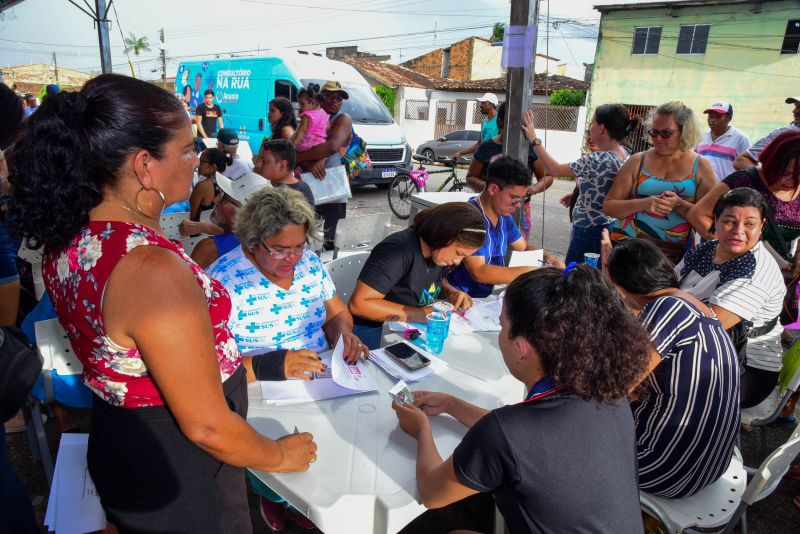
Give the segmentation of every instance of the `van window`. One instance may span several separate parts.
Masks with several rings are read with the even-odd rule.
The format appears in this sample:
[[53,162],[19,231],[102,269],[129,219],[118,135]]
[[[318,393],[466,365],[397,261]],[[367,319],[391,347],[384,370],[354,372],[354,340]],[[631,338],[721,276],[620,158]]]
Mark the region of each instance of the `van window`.
[[288,99],[293,102],[297,102],[297,98],[298,90],[292,82],[285,80],[276,80],[274,89],[274,93],[275,97],[284,97]]
[[[366,84],[361,84],[350,82],[342,82],[343,89],[348,93],[349,99],[343,102],[342,111],[350,115],[354,123],[390,124],[393,123],[393,119],[374,90]],[[322,87],[326,80],[316,79],[304,79],[300,81],[305,88],[310,83],[315,83]]]

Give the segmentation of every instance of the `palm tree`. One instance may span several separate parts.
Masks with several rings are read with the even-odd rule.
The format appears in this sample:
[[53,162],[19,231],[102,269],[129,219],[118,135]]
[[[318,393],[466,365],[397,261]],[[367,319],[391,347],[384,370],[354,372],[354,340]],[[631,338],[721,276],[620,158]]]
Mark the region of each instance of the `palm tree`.
[[504,36],[505,24],[499,22],[494,24],[492,34],[490,38],[490,42],[499,42],[503,41]]
[[139,71],[139,76],[141,79],[141,67],[138,58],[141,52],[149,52],[150,50],[148,38],[144,36],[140,37],[136,37],[134,33],[130,32],[128,37],[124,38],[125,51],[126,55],[132,52],[137,58],[137,64]]

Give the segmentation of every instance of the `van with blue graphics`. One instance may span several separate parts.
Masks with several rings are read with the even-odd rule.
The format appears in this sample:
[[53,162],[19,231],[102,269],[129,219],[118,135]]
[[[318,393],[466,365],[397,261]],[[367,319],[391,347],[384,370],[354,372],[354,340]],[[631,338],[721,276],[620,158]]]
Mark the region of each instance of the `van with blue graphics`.
[[247,141],[254,154],[258,152],[262,140],[272,134],[267,118],[268,104],[273,98],[282,96],[291,100],[298,110],[297,95],[299,90],[311,83],[322,85],[328,80],[338,80],[350,96],[343,103],[342,111],[351,116],[356,133],[365,140],[373,167],[360,172],[352,181],[352,185],[389,184],[396,174],[398,166],[410,167],[411,151],[403,133],[379,98],[362,76],[351,65],[302,51],[272,51],[267,55],[252,57],[198,60],[181,62],[177,72],[175,90],[176,94],[191,96],[190,108],[202,103],[204,90],[211,89],[215,92],[215,102],[221,107],[225,126],[237,130],[241,141]]

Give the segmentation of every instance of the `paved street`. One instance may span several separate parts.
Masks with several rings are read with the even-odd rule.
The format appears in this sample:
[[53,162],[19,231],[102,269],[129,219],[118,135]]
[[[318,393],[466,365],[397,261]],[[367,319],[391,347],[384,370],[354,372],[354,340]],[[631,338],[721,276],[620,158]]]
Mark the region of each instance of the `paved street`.
[[[542,247],[551,252],[563,258],[566,252],[569,240],[570,227],[567,209],[560,205],[559,200],[562,196],[572,191],[574,183],[570,181],[556,180],[551,188],[544,193],[533,198],[531,202],[532,214],[532,227],[530,243],[538,247]],[[360,215],[384,213],[391,218],[393,232],[407,227],[408,221],[401,220],[394,216],[389,208],[386,190],[378,189],[373,186],[353,190],[353,197],[348,204],[347,217],[356,217]],[[432,190],[439,186],[444,179],[443,175],[432,175],[428,183],[428,189]],[[459,169],[458,174],[461,179],[466,177],[466,169]],[[544,246],[542,239],[542,227],[544,227]]]

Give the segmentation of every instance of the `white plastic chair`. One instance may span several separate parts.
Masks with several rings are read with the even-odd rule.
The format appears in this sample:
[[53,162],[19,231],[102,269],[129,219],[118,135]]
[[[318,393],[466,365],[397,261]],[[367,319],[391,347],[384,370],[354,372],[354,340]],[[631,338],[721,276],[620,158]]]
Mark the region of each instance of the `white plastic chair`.
[[337,294],[346,305],[355,288],[359,274],[369,256],[369,252],[362,252],[337,259],[332,261],[325,266],[333,281],[336,288]]
[[[187,236],[180,235],[179,226],[181,221],[188,220],[190,219],[190,212],[173,212],[175,213],[162,214],[160,218],[160,224],[162,229],[170,239],[182,239]],[[200,215],[200,221],[210,222],[213,210],[203,210]]]
[[707,528],[719,527],[727,524],[733,519],[747,484],[747,475],[738,450],[734,450],[730,463],[726,471],[718,480],[692,496],[680,499],[663,498],[640,491],[640,505],[644,511],[660,520],[664,527],[664,532],[675,533],[683,532],[692,527]]
[[45,287],[43,279],[42,266],[42,252],[41,248],[37,249],[29,249],[23,240],[17,254],[20,258],[31,264],[31,273],[33,281],[35,296],[37,300],[41,299],[45,291]]
[[182,244],[184,250],[186,254],[191,256],[193,250],[200,241],[209,237],[208,235],[202,234],[201,235],[189,237],[182,237],[180,240]]
[[[741,409],[741,422],[751,426],[758,426],[761,436],[761,451],[764,456],[767,452],[767,439],[766,426],[776,419],[787,403],[794,392],[800,388],[800,340],[795,342],[783,357],[783,365],[780,375],[779,383],[766,399],[757,405],[749,408]],[[785,388],[781,390],[781,384],[786,384]]]
[[337,259],[343,252],[357,252],[370,250],[391,232],[391,216],[387,214],[375,214],[341,219],[338,224],[335,235],[334,244],[333,259]]

